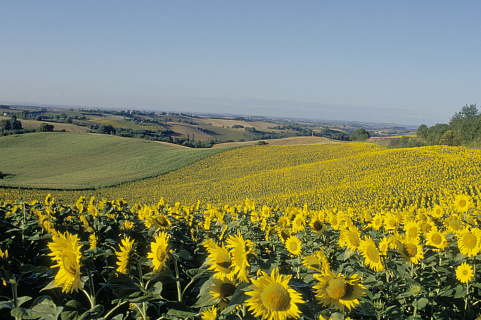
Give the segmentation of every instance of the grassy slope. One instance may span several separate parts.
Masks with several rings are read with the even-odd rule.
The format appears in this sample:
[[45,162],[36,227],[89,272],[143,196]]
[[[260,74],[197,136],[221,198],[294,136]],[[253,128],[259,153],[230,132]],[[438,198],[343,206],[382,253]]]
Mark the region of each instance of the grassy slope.
[[177,146],[158,143],[151,141],[99,135],[71,133],[34,133],[21,135],[9,136],[0,138],[0,171],[10,175],[0,181],[1,186],[59,188],[88,188],[106,186],[153,176],[168,172],[189,164],[222,150],[181,148]]

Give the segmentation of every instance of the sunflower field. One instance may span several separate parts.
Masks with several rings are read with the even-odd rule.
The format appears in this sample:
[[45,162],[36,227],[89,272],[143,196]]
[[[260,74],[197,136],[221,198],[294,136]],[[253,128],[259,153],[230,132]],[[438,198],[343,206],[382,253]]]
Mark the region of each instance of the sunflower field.
[[[75,201],[61,201],[49,194],[40,199],[0,199],[0,314],[2,318],[23,319],[283,319],[481,319],[481,287],[478,264],[481,257],[481,192],[478,183],[481,157],[477,151],[440,147],[401,151],[383,149],[372,145],[350,144],[324,147],[329,153],[313,155],[314,146],[302,156],[280,159],[292,166],[274,165],[268,152],[248,165],[257,167],[255,174],[267,175],[261,181],[268,185],[276,179],[267,177],[268,172],[280,172],[277,184],[297,194],[296,201],[310,199],[303,205],[296,205],[286,193],[270,194],[268,190],[261,197],[209,202],[203,197],[190,202],[165,201],[163,197],[154,202],[123,200],[130,197],[104,198],[79,196]],[[288,148],[268,149],[254,147],[250,149],[237,149],[217,154],[212,168],[224,163],[226,174],[217,176],[221,180],[235,175],[233,155],[270,150],[286,152]],[[331,187],[323,190],[316,186],[311,172],[318,172]],[[342,172],[335,171],[338,158],[346,161]],[[251,191],[262,189],[253,179]],[[317,197],[301,195],[311,194],[311,190],[317,190]],[[211,181],[212,188],[218,188],[215,182]],[[225,161],[226,154],[233,162]],[[182,173],[182,168],[171,179]],[[202,165],[203,159],[193,165]],[[438,159],[437,166],[430,162]],[[183,184],[188,189],[189,180]]]

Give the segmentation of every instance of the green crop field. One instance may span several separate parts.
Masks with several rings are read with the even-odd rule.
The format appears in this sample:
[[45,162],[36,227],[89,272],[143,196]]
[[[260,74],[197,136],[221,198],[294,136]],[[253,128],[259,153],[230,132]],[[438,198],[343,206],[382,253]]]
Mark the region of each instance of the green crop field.
[[0,141],[0,170],[4,176],[0,181],[0,186],[66,189],[96,188],[163,174],[179,168],[215,153],[223,151],[223,149],[193,149],[144,140],[88,134],[61,132],[55,133],[36,133],[3,137]]

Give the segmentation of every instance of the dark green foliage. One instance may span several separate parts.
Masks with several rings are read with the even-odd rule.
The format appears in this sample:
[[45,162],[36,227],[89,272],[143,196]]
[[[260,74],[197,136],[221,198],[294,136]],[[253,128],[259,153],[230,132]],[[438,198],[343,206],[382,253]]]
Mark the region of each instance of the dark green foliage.
[[355,141],[364,141],[370,138],[371,136],[369,132],[362,128],[358,129],[354,132],[354,133],[350,135],[350,140]]
[[46,123],[43,123],[39,126],[38,131],[41,132],[53,132],[54,130],[54,125]]
[[481,116],[475,104],[465,105],[460,112],[456,112],[450,120],[449,124],[437,124],[431,127],[427,127],[424,123],[417,130],[417,136],[425,141],[429,145],[435,145],[439,144],[448,145],[468,145],[481,139]]

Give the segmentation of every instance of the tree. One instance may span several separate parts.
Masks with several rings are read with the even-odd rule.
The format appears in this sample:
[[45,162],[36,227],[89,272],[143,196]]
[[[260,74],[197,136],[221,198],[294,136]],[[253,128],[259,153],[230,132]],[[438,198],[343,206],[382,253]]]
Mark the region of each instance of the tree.
[[460,112],[456,112],[454,116],[450,119],[450,125],[452,129],[462,142],[471,142],[477,137],[481,135],[481,117],[475,104],[470,106],[466,105],[462,108]]
[[421,124],[418,128],[416,134],[419,137],[425,140],[428,138],[428,129],[427,125],[423,124]]
[[364,141],[370,138],[371,136],[369,132],[362,128],[359,129],[358,129],[350,136],[350,140],[355,141]]
[[39,126],[38,131],[41,132],[53,132],[54,130],[54,125],[46,123],[43,123]]

